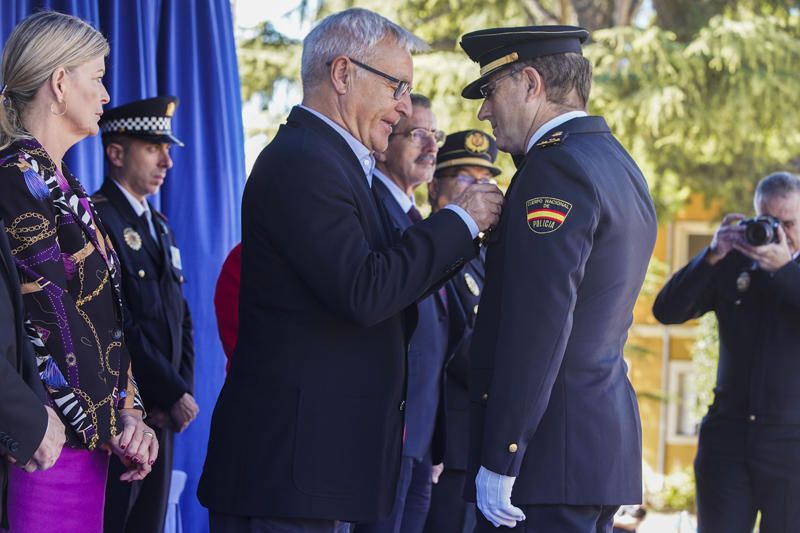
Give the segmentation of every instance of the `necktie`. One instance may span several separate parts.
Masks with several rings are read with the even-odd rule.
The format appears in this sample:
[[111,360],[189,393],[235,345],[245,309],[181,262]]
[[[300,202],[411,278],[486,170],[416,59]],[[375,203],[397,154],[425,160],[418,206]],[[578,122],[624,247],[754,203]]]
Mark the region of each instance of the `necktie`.
[[407,212],[407,215],[413,224],[420,223],[423,219],[420,213],[413,204]]

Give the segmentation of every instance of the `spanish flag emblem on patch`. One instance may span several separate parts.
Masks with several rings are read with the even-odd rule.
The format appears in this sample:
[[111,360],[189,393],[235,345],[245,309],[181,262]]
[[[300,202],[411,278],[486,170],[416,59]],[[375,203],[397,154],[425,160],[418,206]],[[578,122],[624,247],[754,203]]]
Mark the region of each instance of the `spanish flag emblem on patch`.
[[550,197],[538,197],[526,201],[527,222],[528,226],[534,233],[541,234],[545,234],[550,233],[559,229],[566,219],[572,208],[572,204],[561,199]]

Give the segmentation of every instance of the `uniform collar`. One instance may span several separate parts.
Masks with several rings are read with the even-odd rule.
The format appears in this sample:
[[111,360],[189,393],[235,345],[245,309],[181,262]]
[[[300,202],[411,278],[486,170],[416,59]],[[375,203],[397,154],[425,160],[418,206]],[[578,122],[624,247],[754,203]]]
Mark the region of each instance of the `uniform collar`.
[[557,116],[551,119],[538,128],[529,141],[526,148],[526,153],[530,151],[531,147],[549,131],[574,118],[589,116],[587,112],[580,110],[572,111]]
[[111,180],[123,194],[130,204],[136,215],[138,217],[146,213],[148,218],[152,217],[149,207],[148,201],[141,202],[137,199],[113,178]]

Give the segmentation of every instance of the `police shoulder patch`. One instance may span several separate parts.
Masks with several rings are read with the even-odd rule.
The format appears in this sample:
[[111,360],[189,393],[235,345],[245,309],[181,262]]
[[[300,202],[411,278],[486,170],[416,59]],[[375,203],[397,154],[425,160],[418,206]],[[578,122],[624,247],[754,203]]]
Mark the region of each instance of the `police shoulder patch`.
[[534,233],[541,234],[545,234],[553,232],[560,228],[569,214],[572,208],[572,204],[561,199],[550,197],[538,197],[530,199],[526,203],[527,225]]
[[568,135],[561,131],[557,131],[544,138],[537,142],[534,146],[538,148],[544,148],[561,144]]

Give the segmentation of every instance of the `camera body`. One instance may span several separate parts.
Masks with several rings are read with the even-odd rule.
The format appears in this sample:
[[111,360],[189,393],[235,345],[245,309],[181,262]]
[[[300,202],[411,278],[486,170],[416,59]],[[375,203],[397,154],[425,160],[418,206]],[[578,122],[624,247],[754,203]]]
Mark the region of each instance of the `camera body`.
[[743,220],[738,224],[744,227],[744,237],[747,243],[753,246],[759,246],[767,244],[779,242],[778,229],[780,225],[780,221],[774,217],[767,215],[762,215],[748,219]]

